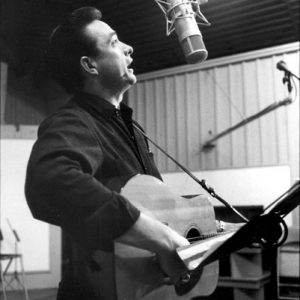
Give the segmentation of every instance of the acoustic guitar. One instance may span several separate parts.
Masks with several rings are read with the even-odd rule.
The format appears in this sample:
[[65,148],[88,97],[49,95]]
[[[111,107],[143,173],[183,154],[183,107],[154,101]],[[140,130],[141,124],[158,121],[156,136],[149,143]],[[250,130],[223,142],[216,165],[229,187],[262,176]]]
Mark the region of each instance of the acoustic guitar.
[[[130,246],[119,243],[115,243],[114,260],[114,277],[116,296],[117,300],[157,300],[190,299],[197,296],[203,296],[211,294],[216,287],[218,278],[218,262],[216,261],[203,267],[200,274],[198,273],[194,279],[192,274],[191,282],[187,282],[188,288],[181,286],[181,293],[172,285],[166,285],[164,274],[160,268],[153,253]],[[212,236],[216,234],[216,226],[214,210],[208,198],[202,195],[191,198],[184,198],[179,196],[175,196],[163,182],[154,177],[146,175],[137,175],[130,179],[121,190],[121,194],[129,200],[144,213],[166,224],[179,233],[189,239],[199,239]]]

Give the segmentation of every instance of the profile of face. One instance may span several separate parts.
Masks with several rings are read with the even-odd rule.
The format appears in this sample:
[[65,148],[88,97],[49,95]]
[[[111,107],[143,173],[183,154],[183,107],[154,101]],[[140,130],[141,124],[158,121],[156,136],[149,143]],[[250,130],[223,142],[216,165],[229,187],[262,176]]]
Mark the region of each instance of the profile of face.
[[96,41],[96,46],[100,53],[95,57],[90,57],[89,59],[93,69],[91,69],[96,77],[103,87],[116,90],[123,90],[128,88],[136,82],[136,77],[132,68],[129,67],[132,62],[131,55],[133,51],[132,47],[120,41],[115,31],[106,23],[99,20],[95,20],[86,27],[86,34],[87,34]]

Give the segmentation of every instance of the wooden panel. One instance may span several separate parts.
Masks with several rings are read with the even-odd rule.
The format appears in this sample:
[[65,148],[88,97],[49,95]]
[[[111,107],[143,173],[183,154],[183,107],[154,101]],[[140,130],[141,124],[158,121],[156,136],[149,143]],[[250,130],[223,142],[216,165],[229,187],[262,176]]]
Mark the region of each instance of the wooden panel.
[[[214,134],[216,133],[215,114],[215,95],[213,87],[213,82],[214,70],[208,70],[205,72],[200,72],[200,81],[203,88],[200,92],[201,110],[200,116],[201,122],[201,145]],[[201,151],[201,169],[211,169],[216,167],[216,148],[213,148],[206,152]]]
[[187,127],[187,148],[188,160],[187,167],[191,170],[195,170],[199,169],[200,165],[200,113],[199,88],[200,84],[199,77],[199,72],[194,72],[192,73],[188,73],[186,79],[187,77],[186,85],[187,83],[187,109],[186,113]]
[[135,105],[136,109],[134,110],[135,116],[138,122],[145,124],[145,112],[146,108],[145,101],[144,97],[145,93],[144,83],[142,83],[137,85],[135,91],[135,95],[133,96],[131,92],[128,100],[129,100],[130,104],[133,101],[135,101]]
[[149,82],[145,82],[145,96],[144,101],[146,102],[144,105],[146,111],[144,112],[145,128],[147,132],[151,133],[153,137],[157,138],[154,136],[155,132],[154,128],[156,119],[155,112],[154,92],[153,89],[154,91],[153,81],[147,81]]
[[176,75],[175,78],[175,104],[174,102],[175,108],[175,121],[176,135],[177,133],[176,140],[177,141],[176,148],[177,158],[183,165],[187,165],[187,159],[188,161],[186,149],[187,137],[187,123],[186,118],[187,120],[186,107],[187,102],[186,87],[186,75]]
[[[233,64],[228,66],[229,68],[230,94],[229,94],[231,102],[231,126],[236,124],[245,118],[245,114],[244,91],[242,83],[244,79],[244,74],[242,70],[242,64]],[[231,137],[232,147],[232,166],[237,167],[246,166],[246,128],[242,127],[232,133]]]
[[[166,149],[166,121],[165,123],[166,115],[166,110],[165,99],[164,94],[165,96],[165,91],[164,80],[155,80],[154,83],[154,87],[155,109],[155,132],[156,142],[164,149]],[[157,151],[157,163],[160,169],[166,169],[166,160],[164,155],[161,151]]]
[[[243,56],[239,55],[222,60],[211,60],[197,66],[184,66],[173,70],[166,70],[164,77],[162,72],[149,73],[149,80],[146,73],[140,77],[141,81],[130,91],[131,95],[135,95],[134,90],[144,89],[147,109],[142,112],[148,114],[146,129],[151,131],[165,149],[191,170],[201,169],[205,170],[238,167],[249,167],[288,164],[293,160],[294,168],[291,164],[292,174],[299,175],[299,169],[295,166],[299,164],[297,141],[299,132],[298,109],[296,102],[287,107],[281,107],[253,121],[216,141],[216,146],[204,152],[202,146],[215,135],[240,122],[244,119],[257,113],[271,104],[284,99],[287,94],[287,88],[282,83],[283,72],[276,69],[276,63],[283,58],[297,75],[298,71],[299,55],[298,47],[290,48],[281,46],[274,50],[250,52]],[[159,161],[163,172],[178,170],[169,162],[163,162],[165,158],[159,154]],[[150,122],[155,122],[154,128],[150,127]],[[156,119],[151,115],[156,111]],[[156,84],[150,84],[154,79]],[[152,101],[156,103],[155,108]],[[146,84],[147,88],[143,89]]]
[[[228,77],[229,70],[228,66],[224,66],[216,69],[215,80],[214,84],[216,99],[216,128],[217,132],[221,132],[226,128],[230,127],[230,120],[231,116],[230,109],[231,105],[228,92],[229,88]],[[217,151],[217,164],[218,168],[222,168],[227,167],[232,165],[231,159],[232,155],[231,142],[232,136],[228,135],[221,140],[218,144]]]
[[[276,114],[273,112],[266,115],[258,120],[261,127],[259,132],[261,140],[261,155],[262,163],[276,164],[278,161],[278,146],[277,125]],[[260,110],[270,105],[276,101],[273,88],[273,75],[275,66],[272,63],[272,59],[268,58],[264,58],[257,61],[257,82],[258,92],[259,110]]]
[[[174,158],[176,155],[176,138],[177,134],[176,127],[176,122],[177,124],[175,113],[175,107],[174,103],[175,103],[174,77],[165,77],[164,83],[165,81],[165,92],[166,100],[165,98],[166,108],[166,112],[167,112],[165,121],[166,125],[166,149]],[[167,166],[166,170],[175,171],[176,167],[174,163],[168,159],[167,160],[166,166]]]
[[[256,61],[251,61],[243,63],[243,79],[244,77],[243,85],[244,93],[245,113],[245,117],[248,117],[258,112],[259,110],[258,96],[257,83],[257,78]],[[246,161],[247,165],[260,165],[261,159],[260,126],[259,128],[260,119],[246,125]]]
[[[288,121],[288,116],[287,107],[283,107],[275,111],[276,118],[277,134],[278,148],[277,146],[278,154],[278,163],[282,164],[288,160],[288,148],[283,145],[289,145],[289,135],[288,124],[287,119]],[[286,94],[282,88],[282,83],[281,85],[283,74],[282,72],[273,72],[273,77],[274,101],[279,101],[285,98]],[[272,65],[274,66],[279,61],[283,59],[283,56],[272,56]]]

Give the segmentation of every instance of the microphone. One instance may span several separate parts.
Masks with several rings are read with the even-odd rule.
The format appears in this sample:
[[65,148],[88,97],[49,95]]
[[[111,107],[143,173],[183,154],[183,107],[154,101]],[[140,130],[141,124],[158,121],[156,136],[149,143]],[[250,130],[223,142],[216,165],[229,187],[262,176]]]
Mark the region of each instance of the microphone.
[[287,83],[288,91],[290,92],[292,91],[291,78],[292,76],[299,80],[300,82],[300,78],[289,70],[286,64],[283,60],[280,60],[276,65],[277,69],[281,71],[282,71],[286,72],[284,73],[283,84]]
[[287,67],[286,63],[282,60],[278,62],[276,66],[278,70],[283,71],[284,71],[291,74],[292,73]]
[[[207,2],[207,0],[166,0],[168,1],[160,0],[155,0],[155,1],[164,13],[166,18],[167,31],[166,33],[168,37],[171,33],[175,30],[184,55],[186,60],[190,64],[199,63],[203,61],[207,58],[208,53],[202,38],[202,35],[198,27],[198,24],[206,25],[210,25],[210,24],[201,12],[200,9],[200,1],[202,5],[202,3]],[[201,19],[197,24],[196,18]]]

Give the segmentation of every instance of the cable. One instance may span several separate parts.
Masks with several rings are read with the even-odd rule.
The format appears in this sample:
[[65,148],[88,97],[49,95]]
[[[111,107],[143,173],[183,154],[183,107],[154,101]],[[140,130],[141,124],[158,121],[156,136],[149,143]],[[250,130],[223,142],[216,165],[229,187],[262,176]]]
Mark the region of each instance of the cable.
[[241,118],[242,120],[246,120],[245,119],[244,115],[240,112],[236,105],[235,106],[231,99],[229,95],[227,93],[218,82],[215,77],[211,74],[210,73],[209,71],[205,72],[210,76],[215,84],[222,92],[226,98],[229,103],[234,109]]
[[231,205],[226,201],[218,195],[215,193],[214,189],[210,187],[207,185],[205,180],[201,180],[201,181],[182,165],[174,158],[170,155],[163,149],[151,139],[134,123],[133,122],[134,127],[148,140],[165,155],[184,171],[187,174],[205,190],[213,197],[218,200],[228,208],[238,215],[239,217],[243,219],[243,221],[248,222],[249,220],[239,212]]

